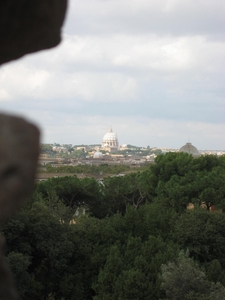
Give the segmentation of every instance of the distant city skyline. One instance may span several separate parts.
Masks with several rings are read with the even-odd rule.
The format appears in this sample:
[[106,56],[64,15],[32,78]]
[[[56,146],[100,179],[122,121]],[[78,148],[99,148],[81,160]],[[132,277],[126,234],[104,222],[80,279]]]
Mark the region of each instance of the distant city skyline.
[[63,40],[60,46],[53,49],[26,56],[19,60],[2,66],[0,70],[0,103],[2,111],[22,115],[38,124],[42,131],[42,143],[87,144],[101,143],[102,137],[111,125],[117,134],[120,144],[132,144],[140,146],[165,147],[178,149],[189,141],[199,149],[225,150],[225,89],[224,85],[225,71],[225,41],[224,37],[225,19],[225,6],[223,0],[208,1],[198,0],[169,1],[151,0],[111,0],[107,1],[97,0],[74,0],[70,3],[63,31]]
[[[155,148],[163,150],[181,150],[181,148],[183,148],[188,145],[194,146],[195,149],[195,145],[189,141],[187,141],[187,142],[182,145],[181,145],[178,147],[170,147],[166,146],[160,147],[161,146],[142,145],[134,144],[130,143],[126,143],[118,144],[118,149],[122,149],[128,145],[129,145],[141,148],[149,148],[153,149]],[[105,145],[105,138],[106,134],[104,134],[101,144],[100,142],[90,143],[70,144],[72,143],[61,143],[57,142],[51,143],[47,143],[45,144],[56,145],[54,144],[62,146],[65,145],[71,145],[72,147],[79,146],[90,146],[97,145],[99,146],[98,150],[101,151],[103,148],[103,150],[107,150],[107,145]],[[225,149],[197,149],[200,151],[221,151],[225,153]],[[112,128],[110,125],[110,129]],[[112,147],[113,148],[114,148],[113,144]],[[119,142],[118,139],[117,142]]]

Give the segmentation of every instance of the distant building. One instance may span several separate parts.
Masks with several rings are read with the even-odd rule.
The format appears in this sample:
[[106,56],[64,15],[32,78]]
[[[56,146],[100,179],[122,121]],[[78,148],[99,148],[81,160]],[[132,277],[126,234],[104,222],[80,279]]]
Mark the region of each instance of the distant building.
[[85,146],[80,146],[75,148],[77,149],[75,150],[81,150],[85,152],[87,151],[87,147]]
[[111,127],[110,127],[108,132],[103,136],[102,144],[102,148],[108,151],[118,150],[119,146],[118,138],[117,137],[116,133],[114,133]]
[[197,148],[190,143],[189,142],[187,143],[179,149],[179,152],[182,152],[190,154],[194,157],[196,157],[200,156],[200,153]]
[[48,154],[46,153],[40,153],[39,156],[39,160],[43,159],[47,159],[48,158]]
[[54,146],[52,147],[53,151],[67,153],[68,151],[65,147],[61,146]]
[[99,149],[94,153],[93,158],[95,158],[100,159],[98,158],[103,158],[103,156],[102,152],[99,151]]

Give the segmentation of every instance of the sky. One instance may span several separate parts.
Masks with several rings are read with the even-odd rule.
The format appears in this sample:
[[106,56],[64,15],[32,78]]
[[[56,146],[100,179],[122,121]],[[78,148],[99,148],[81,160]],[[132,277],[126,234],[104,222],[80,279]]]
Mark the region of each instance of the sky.
[[100,144],[104,135],[110,127],[116,132],[120,144],[130,144],[140,146],[179,148],[189,141],[200,150],[225,150],[225,30],[225,0],[72,0],[71,0],[62,32],[62,43],[53,49],[39,52],[1,66],[0,71],[0,105],[1,111],[22,116],[38,125],[42,130],[42,143]]

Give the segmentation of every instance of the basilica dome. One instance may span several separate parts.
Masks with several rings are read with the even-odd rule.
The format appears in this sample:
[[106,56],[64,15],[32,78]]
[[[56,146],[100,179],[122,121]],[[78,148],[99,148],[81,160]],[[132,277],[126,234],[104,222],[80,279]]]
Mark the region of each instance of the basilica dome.
[[119,147],[119,145],[116,133],[114,133],[111,127],[110,127],[108,131],[104,136],[102,142],[102,147],[117,148]]
[[197,148],[190,143],[189,142],[185,144],[187,145],[182,146],[179,150],[179,152],[183,152],[193,155],[195,157],[201,156],[200,155],[200,153]]

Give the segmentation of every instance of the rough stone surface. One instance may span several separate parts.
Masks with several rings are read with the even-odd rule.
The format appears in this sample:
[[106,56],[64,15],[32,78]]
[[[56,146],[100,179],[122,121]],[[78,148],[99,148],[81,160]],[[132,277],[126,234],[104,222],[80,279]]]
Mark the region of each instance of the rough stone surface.
[[18,58],[26,54],[53,47],[60,43],[61,37],[61,29],[65,15],[67,4],[67,0],[5,0],[0,2],[0,65],[4,63]]
[[19,208],[33,191],[39,152],[39,131],[37,127],[27,122],[23,118],[9,116],[0,114],[0,193],[0,221],[1,223],[5,221]]

